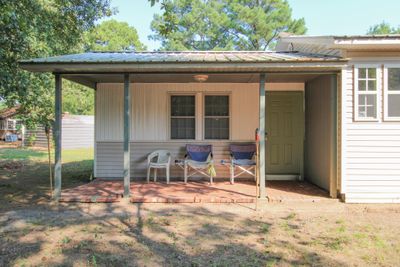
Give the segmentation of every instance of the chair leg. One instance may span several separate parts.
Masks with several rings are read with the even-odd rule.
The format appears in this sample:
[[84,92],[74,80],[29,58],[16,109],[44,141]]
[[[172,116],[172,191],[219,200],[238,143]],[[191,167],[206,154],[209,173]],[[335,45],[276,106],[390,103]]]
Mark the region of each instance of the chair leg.
[[167,184],[169,184],[170,180],[170,169],[168,166],[166,169],[166,176]]
[[157,168],[154,168],[154,182],[158,181],[157,180]]
[[150,179],[150,173],[151,169],[152,168],[148,167],[147,172],[147,183],[149,183]]
[[233,164],[231,164],[230,169],[230,182],[233,186],[234,182],[234,172],[235,168]]
[[188,177],[187,178],[188,173],[187,175],[188,171],[188,167],[186,163],[184,166],[184,182],[186,185]]

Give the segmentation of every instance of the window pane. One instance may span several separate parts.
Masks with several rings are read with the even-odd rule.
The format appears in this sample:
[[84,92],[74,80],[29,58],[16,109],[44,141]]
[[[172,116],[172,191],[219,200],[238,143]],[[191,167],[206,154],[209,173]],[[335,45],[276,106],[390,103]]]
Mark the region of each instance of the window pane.
[[368,91],[376,91],[376,80],[369,80],[368,83]]
[[195,116],[195,96],[171,96],[171,116]]
[[206,118],[205,121],[205,139],[229,139],[229,118]]
[[368,78],[371,79],[376,79],[376,68],[369,68],[368,71]]
[[205,116],[229,116],[229,96],[205,96]]
[[392,95],[388,95],[388,116],[391,117],[400,117],[400,95],[395,94],[397,95],[390,94]]
[[400,90],[400,68],[392,68],[388,69],[388,90],[396,91]]
[[377,96],[375,95],[368,95],[360,94],[358,98],[358,116],[361,118],[376,118],[377,116]]
[[361,91],[366,91],[366,81],[364,80],[359,80],[358,83],[358,90]]
[[358,71],[358,78],[365,79],[366,77],[366,69],[364,68],[359,68]]
[[171,139],[195,139],[195,118],[172,118],[171,121]]

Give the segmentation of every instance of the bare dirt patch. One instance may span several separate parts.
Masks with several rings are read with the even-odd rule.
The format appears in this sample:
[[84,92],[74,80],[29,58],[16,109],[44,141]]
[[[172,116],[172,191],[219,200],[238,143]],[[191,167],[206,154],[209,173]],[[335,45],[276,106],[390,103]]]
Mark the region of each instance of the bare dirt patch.
[[398,214],[400,206],[380,206],[381,212],[369,211],[369,206],[337,203],[265,204],[259,211],[254,211],[252,206],[232,204],[134,204],[114,203],[108,204],[51,205],[45,208],[36,207],[3,213],[0,217],[0,265],[31,266],[290,266],[294,265],[307,266],[396,266],[400,260],[400,220]]

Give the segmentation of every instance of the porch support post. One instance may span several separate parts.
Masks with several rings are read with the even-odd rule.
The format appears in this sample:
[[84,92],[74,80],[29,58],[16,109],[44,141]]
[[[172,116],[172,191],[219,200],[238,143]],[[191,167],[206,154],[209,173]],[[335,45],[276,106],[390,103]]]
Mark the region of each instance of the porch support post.
[[62,79],[60,74],[55,74],[55,119],[54,130],[55,154],[54,177],[55,180],[54,185],[54,196],[55,200],[59,200],[61,196],[62,172],[62,161],[61,157],[62,145],[61,138],[62,140]]
[[330,96],[331,102],[331,111],[330,109],[331,117],[331,128],[332,126],[331,134],[330,163],[330,180],[329,178],[330,186],[330,198],[337,198],[337,179],[338,175],[337,168],[337,156],[338,134],[337,136],[338,130],[338,114],[337,116],[338,108],[338,88],[337,83],[338,75],[331,75],[331,98]]
[[123,162],[124,194],[124,198],[128,198],[130,195],[130,142],[129,144],[130,138],[130,105],[131,101],[130,96],[130,85],[129,74],[124,74],[124,135],[123,140],[124,138],[123,147],[124,151]]
[[260,188],[259,195],[261,199],[266,198],[265,179],[265,175],[266,171],[265,164],[265,105],[266,107],[265,100],[265,73],[261,73],[259,80],[259,137],[260,135],[259,142],[259,170]]

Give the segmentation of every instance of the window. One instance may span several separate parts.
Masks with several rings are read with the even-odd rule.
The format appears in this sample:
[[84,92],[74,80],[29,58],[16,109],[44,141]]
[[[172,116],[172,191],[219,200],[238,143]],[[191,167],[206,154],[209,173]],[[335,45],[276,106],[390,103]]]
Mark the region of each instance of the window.
[[355,119],[368,121],[369,120],[378,120],[378,100],[379,82],[377,68],[359,68],[355,70]]
[[171,98],[171,122],[170,126],[171,131],[170,135],[171,139],[195,139],[195,95],[172,95]]
[[229,139],[229,96],[213,95],[205,96],[205,103],[204,107],[205,107],[204,135],[205,139]]
[[8,124],[6,129],[11,130],[15,130],[16,128],[16,121],[14,120],[8,120]]
[[385,119],[390,120],[400,120],[400,68],[386,68],[385,71],[385,109],[384,113],[385,115]]

